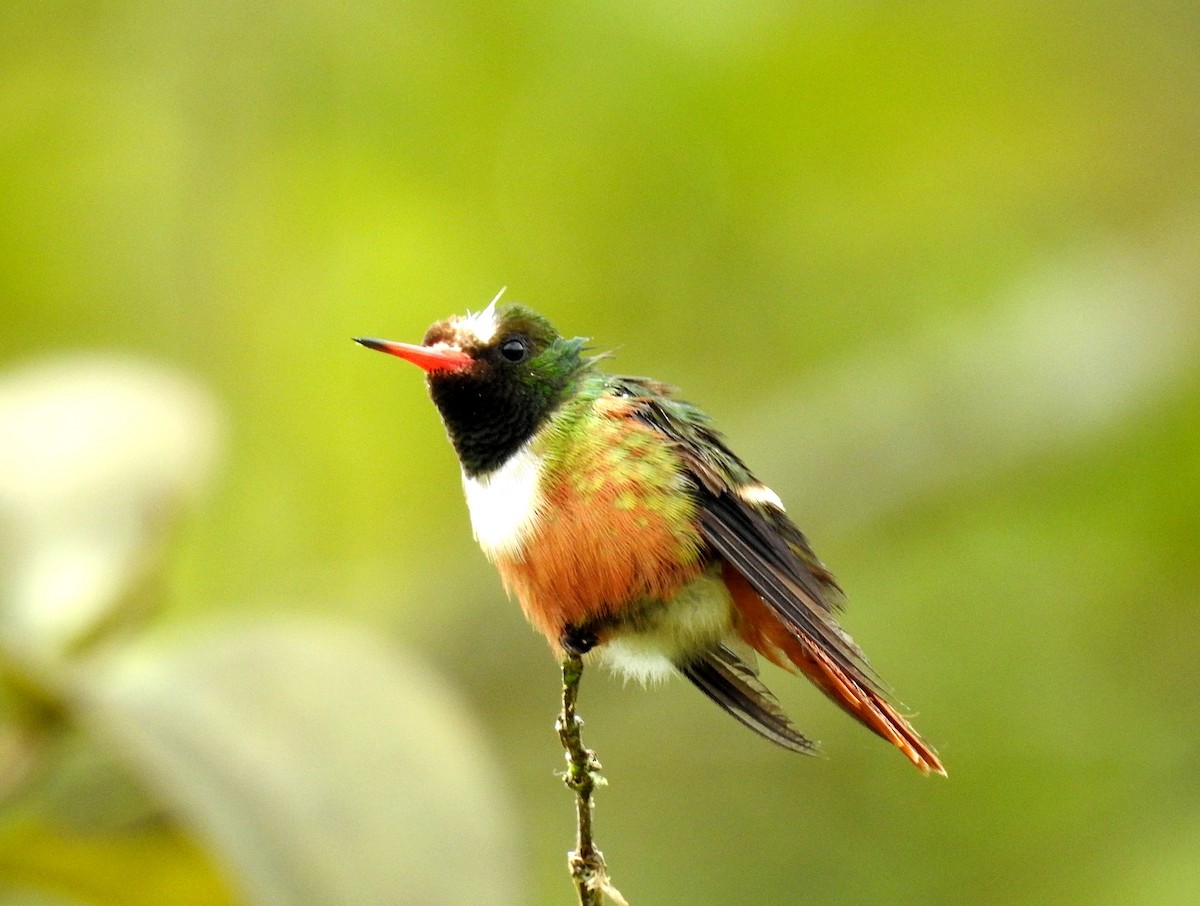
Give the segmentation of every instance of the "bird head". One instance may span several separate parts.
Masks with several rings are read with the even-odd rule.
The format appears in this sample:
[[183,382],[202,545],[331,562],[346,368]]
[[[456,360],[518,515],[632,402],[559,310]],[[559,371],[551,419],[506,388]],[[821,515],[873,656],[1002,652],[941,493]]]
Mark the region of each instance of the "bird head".
[[525,443],[572,391],[574,379],[592,363],[583,354],[584,339],[564,339],[545,317],[518,303],[499,307],[495,299],[484,311],[437,321],[427,331],[420,345],[368,338],[355,339],[364,346],[405,359],[426,371],[429,392],[441,415],[466,473],[470,476],[485,474],[502,464]]

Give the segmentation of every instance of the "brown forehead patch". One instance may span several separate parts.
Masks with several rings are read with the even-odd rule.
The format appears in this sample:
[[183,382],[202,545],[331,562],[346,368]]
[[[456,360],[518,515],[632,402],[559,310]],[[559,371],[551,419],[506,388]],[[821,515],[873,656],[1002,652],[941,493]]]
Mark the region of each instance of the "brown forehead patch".
[[455,345],[461,345],[456,342],[455,318],[447,318],[435,323],[428,328],[422,340],[422,345],[430,346],[440,342]]

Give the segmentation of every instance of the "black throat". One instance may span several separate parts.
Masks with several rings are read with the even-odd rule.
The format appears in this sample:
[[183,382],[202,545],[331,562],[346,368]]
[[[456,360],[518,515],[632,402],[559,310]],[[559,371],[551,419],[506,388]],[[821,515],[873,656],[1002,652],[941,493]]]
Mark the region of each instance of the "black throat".
[[498,468],[522,447],[544,423],[560,402],[565,385],[532,387],[514,381],[500,380],[482,381],[470,375],[442,373],[430,375],[428,382],[430,394],[439,411],[465,474],[469,477],[484,475]]

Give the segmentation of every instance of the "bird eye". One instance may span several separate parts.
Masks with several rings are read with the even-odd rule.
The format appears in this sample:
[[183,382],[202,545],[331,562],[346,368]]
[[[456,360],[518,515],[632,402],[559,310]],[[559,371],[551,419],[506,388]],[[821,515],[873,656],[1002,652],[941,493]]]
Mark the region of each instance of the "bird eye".
[[500,353],[508,362],[517,363],[524,361],[528,356],[529,351],[527,341],[523,338],[517,337],[513,337],[503,341],[500,347]]

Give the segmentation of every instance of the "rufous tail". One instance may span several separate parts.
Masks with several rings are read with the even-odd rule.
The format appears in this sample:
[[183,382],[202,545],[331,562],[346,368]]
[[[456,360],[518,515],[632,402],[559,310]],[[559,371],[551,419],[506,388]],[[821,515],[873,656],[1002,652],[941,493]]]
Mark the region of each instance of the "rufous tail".
[[839,665],[834,657],[826,650],[823,642],[814,639],[803,631],[785,624],[768,606],[741,575],[727,569],[724,579],[734,596],[741,617],[740,632],[745,641],[771,661],[784,669],[805,675],[843,709],[877,734],[897,747],[923,773],[945,775],[946,771],[932,748],[924,742],[914,728],[872,684],[868,676],[857,669],[857,664],[851,664],[851,671]]

